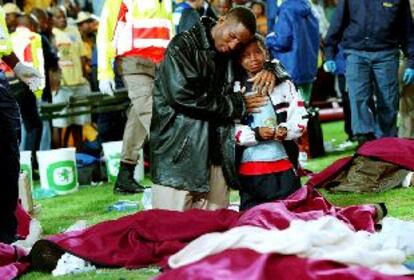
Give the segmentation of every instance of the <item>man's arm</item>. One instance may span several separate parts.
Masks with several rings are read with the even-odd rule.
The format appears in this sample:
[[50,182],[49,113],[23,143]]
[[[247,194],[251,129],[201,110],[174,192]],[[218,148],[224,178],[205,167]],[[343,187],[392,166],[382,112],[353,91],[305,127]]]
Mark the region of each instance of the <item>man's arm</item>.
[[242,117],[246,111],[243,100],[242,95],[236,93],[226,94],[223,92],[213,92],[209,91],[210,85],[206,84],[206,79],[200,75],[199,70],[193,61],[189,61],[190,55],[185,54],[179,49],[170,48],[166,53],[164,62],[160,66],[158,76],[164,81],[160,85],[160,89],[165,97],[170,106],[178,112],[196,119],[218,120],[229,119],[238,119]]
[[343,32],[349,20],[348,1],[346,0],[339,0],[335,13],[333,17],[333,21],[331,23],[324,41],[324,52],[327,60],[334,60],[337,52],[337,47],[340,41],[342,40]]
[[11,68],[13,69],[17,64],[18,62],[19,64],[19,59],[17,57],[14,52],[13,52],[8,55],[4,55],[1,59]]
[[114,80],[113,62],[116,54],[116,51],[112,43],[115,33],[118,18],[121,14],[125,12],[121,0],[109,0],[111,1],[106,1],[101,15],[99,27],[97,36],[98,58],[98,80]]
[[280,13],[277,21],[274,26],[274,33],[269,34],[266,39],[266,44],[271,51],[276,53],[281,52],[286,52],[290,50],[292,46],[293,40],[293,34],[287,10],[282,9]]

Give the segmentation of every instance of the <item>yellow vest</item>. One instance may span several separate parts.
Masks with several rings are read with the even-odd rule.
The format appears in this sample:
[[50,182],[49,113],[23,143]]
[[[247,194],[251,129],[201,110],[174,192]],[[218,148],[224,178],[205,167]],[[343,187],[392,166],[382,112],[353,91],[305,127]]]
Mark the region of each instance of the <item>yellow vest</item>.
[[5,14],[3,9],[0,5],[0,57],[11,54],[13,50],[12,45],[8,31],[5,19]]
[[38,70],[42,75],[42,82],[41,89],[35,92],[36,98],[41,98],[42,93],[45,86],[44,60],[43,53],[42,45],[41,36],[25,27],[17,27],[16,31],[9,36],[12,42],[14,52],[21,62]]
[[152,60],[155,64],[161,61],[168,44],[173,35],[172,32],[172,4],[171,0],[163,0],[160,4],[159,0],[113,0],[106,1],[101,15],[100,24],[97,37],[98,63],[98,80],[114,79],[113,69],[112,65],[115,57],[137,56]]

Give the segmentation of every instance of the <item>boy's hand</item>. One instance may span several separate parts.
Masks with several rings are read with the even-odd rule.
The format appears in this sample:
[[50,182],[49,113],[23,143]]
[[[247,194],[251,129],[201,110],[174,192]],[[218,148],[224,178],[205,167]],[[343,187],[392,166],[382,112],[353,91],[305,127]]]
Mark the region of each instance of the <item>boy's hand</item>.
[[275,133],[275,138],[273,139],[281,141],[285,139],[287,135],[287,129],[288,128],[284,127],[279,126],[278,128],[277,126]]
[[267,127],[259,127],[258,130],[259,135],[262,141],[263,140],[273,140],[275,137],[275,128]]

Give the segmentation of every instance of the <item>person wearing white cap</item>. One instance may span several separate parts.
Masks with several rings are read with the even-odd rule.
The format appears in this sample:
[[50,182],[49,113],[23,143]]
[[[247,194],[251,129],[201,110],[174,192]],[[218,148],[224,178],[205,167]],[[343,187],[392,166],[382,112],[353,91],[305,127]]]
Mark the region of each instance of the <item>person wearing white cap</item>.
[[8,29],[9,33],[14,33],[18,25],[18,16],[22,14],[22,12],[19,7],[16,4],[12,3],[6,3],[3,7],[3,9],[6,15],[6,22]]
[[81,11],[78,15],[75,22],[77,25],[82,39],[84,52],[86,60],[85,63],[85,69],[87,77],[88,77],[90,81],[92,69],[91,68],[91,64],[93,49],[96,43],[95,28],[96,23],[99,22],[99,18],[89,12]]

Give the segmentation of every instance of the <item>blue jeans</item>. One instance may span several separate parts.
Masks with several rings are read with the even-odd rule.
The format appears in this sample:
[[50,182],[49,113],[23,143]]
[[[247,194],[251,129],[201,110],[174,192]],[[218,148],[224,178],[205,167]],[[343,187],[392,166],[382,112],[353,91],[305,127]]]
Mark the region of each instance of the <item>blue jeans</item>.
[[[396,123],[399,101],[398,69],[399,67],[399,52],[397,49],[373,52],[354,50],[345,50],[347,56],[346,77],[349,90],[349,96],[351,108],[352,130],[355,135],[360,134],[374,133],[377,138],[392,136],[397,136],[397,130]],[[370,108],[369,103],[375,94],[376,100],[376,115]]]

